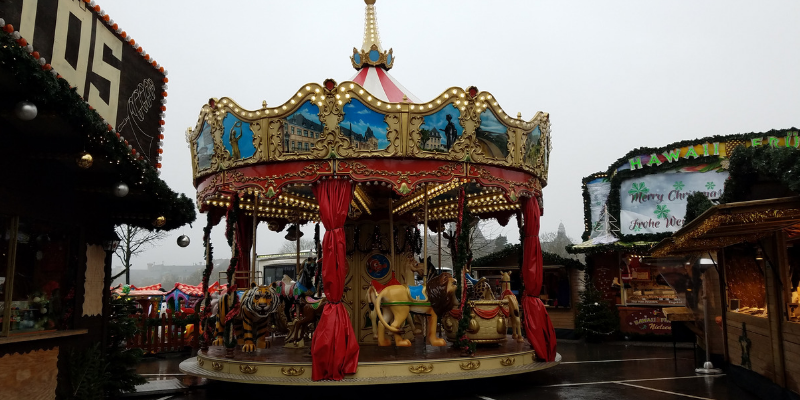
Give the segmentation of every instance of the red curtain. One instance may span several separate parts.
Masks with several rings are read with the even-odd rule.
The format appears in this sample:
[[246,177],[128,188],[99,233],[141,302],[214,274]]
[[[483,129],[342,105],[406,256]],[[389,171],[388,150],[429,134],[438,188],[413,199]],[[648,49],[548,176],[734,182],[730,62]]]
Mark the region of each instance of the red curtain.
[[312,377],[314,381],[326,379],[335,380],[342,380],[345,374],[355,373],[357,369],[359,348],[347,311],[341,302],[348,267],[346,259],[346,238],[344,227],[352,197],[352,183],[344,180],[325,180],[312,188],[318,202],[321,221],[326,230],[322,244],[323,284],[328,303],[325,307],[318,326],[313,335],[311,348],[313,372]]
[[548,314],[539,296],[543,280],[543,262],[541,248],[539,239],[540,213],[538,202],[535,198],[523,197],[522,202],[522,212],[524,220],[523,231],[523,259],[522,272],[525,288],[523,296],[522,306],[524,313],[524,324],[527,338],[534,349],[538,358],[554,362],[556,353],[556,339],[554,329]]

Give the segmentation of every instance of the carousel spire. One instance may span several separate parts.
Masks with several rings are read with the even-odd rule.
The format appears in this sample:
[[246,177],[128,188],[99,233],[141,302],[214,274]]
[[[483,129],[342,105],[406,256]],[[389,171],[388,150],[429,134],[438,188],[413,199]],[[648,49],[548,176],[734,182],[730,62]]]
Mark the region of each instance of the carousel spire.
[[354,67],[358,70],[368,66],[372,66],[379,67],[385,70],[389,70],[393,65],[394,60],[391,47],[388,52],[383,50],[380,39],[375,9],[375,5],[376,0],[365,0],[366,5],[365,12],[365,16],[364,39],[360,50],[353,48],[353,54],[351,57],[351,61]]

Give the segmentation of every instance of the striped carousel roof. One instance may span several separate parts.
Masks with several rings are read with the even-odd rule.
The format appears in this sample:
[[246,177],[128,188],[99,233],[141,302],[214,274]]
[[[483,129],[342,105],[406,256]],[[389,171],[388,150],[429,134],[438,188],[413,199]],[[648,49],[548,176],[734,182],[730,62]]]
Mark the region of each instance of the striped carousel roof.
[[353,76],[350,80],[360,85],[373,95],[381,100],[389,102],[409,102],[420,103],[421,101],[393,77],[384,68],[370,66],[361,69],[357,74]]
[[352,64],[358,71],[350,80],[357,83],[377,98],[389,102],[409,102],[420,103],[421,101],[387,72],[394,64],[393,50],[384,51],[379,36],[374,0],[365,0],[366,4],[364,37],[361,49],[353,49]]

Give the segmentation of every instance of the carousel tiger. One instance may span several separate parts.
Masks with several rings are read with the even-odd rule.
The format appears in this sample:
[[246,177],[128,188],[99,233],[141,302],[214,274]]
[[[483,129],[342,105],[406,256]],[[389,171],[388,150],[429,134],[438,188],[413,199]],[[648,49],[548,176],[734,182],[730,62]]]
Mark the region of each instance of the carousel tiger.
[[254,352],[259,339],[265,336],[270,326],[269,318],[279,307],[278,295],[268,286],[263,285],[259,286],[254,285],[242,296],[241,303],[237,304],[233,293],[225,293],[221,294],[217,312],[217,327],[216,338],[212,344],[217,345],[223,345],[224,323],[228,314],[238,306],[238,312],[229,322],[233,324],[236,337],[243,339],[242,352]]

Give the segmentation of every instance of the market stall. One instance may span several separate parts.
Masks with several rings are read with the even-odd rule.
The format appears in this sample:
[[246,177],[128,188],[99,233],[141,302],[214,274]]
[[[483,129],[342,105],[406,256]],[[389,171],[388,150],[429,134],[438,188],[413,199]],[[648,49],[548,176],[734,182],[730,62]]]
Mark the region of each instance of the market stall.
[[[114,233],[114,225],[125,224],[151,229],[171,230],[193,221],[196,215],[192,201],[172,191],[159,176],[162,148],[167,72],[125,34],[101,8],[87,1],[41,0],[37,2],[13,1],[0,3],[0,127],[0,164],[7,173],[0,184],[0,251],[0,374],[3,378],[3,398],[55,398],[57,393],[71,393],[68,365],[83,362],[102,362],[109,341],[105,335],[110,311],[111,254],[119,240]],[[72,357],[69,348],[84,357],[82,361]]]

